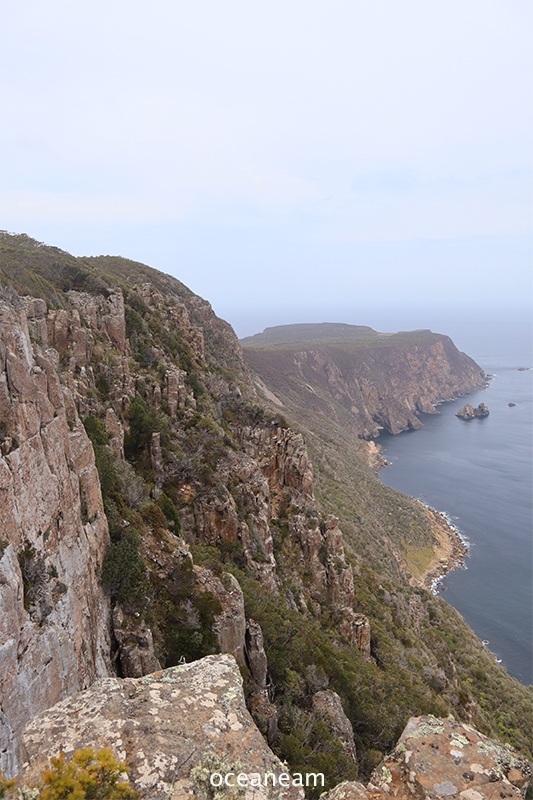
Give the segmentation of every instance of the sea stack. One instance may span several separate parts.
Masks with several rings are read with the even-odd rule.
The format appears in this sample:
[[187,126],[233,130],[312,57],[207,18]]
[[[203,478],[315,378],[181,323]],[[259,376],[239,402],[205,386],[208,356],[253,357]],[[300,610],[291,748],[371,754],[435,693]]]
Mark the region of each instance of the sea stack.
[[468,403],[459,410],[455,415],[465,420],[469,420],[475,417],[485,417],[489,415],[489,409],[483,402],[475,409]]

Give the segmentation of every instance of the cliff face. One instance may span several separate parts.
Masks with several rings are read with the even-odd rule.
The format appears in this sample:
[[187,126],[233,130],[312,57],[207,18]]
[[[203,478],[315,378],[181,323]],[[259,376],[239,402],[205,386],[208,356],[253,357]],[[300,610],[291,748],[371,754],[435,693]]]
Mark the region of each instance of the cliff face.
[[[177,280],[123,258],[78,259],[23,237],[0,236],[0,278],[20,291],[4,291],[1,308],[0,477],[2,525],[0,595],[1,767],[10,775],[20,762],[20,732],[24,723],[47,707],[100,678],[138,680],[145,674],[224,651],[236,656],[244,675],[247,706],[278,756],[292,764],[324,765],[328,782],[370,774],[378,759],[394,745],[409,715],[425,713],[476,720],[488,732],[497,730],[499,708],[505,708],[507,730],[519,747],[527,747],[524,719],[529,701],[447,605],[419,589],[414,592],[398,569],[397,548],[404,556],[433,548],[431,526],[406,499],[381,486],[372,472],[353,469],[339,444],[328,490],[316,500],[316,476],[328,458],[318,426],[307,438],[292,431],[276,406],[271,412],[258,399],[234,332]],[[318,398],[323,420],[351,414],[356,392],[395,398],[392,389],[356,385],[340,361],[317,368],[314,357],[290,362],[303,374],[310,359],[308,395]],[[417,361],[413,346],[434,347],[437,372],[445,342],[424,333],[407,342],[413,382]],[[312,388],[311,375],[320,374],[341,400]],[[339,493],[343,469],[356,478],[349,492]],[[321,346],[295,348],[297,353],[321,352]],[[308,454],[308,440],[315,449],[315,473]],[[422,372],[426,375],[432,358],[425,353]],[[360,503],[338,517],[355,496]]]
[[[396,577],[400,573],[410,579],[412,584],[428,587],[442,554],[443,528],[424,518],[425,510],[411,499],[384,488],[374,477],[385,462],[379,457],[379,446],[368,440],[385,430],[393,434],[422,427],[420,413],[438,414],[437,404],[486,385],[486,376],[472,359],[458,351],[449,337],[424,330],[385,335],[360,326],[332,324],[273,327],[242,341],[244,357],[252,372],[258,392],[272,409],[283,413],[291,424],[304,433],[315,468],[315,491],[322,506],[339,516],[343,530],[350,532],[348,541],[355,550]],[[448,571],[462,561],[461,541],[448,530],[446,547],[452,554],[444,566]],[[389,506],[387,513],[375,515],[375,510]]]
[[[272,347],[275,329],[269,329],[270,333],[243,340],[245,360],[267,388],[283,403],[299,396],[301,405],[311,408],[317,413],[335,416],[357,436],[367,438],[378,436],[381,428],[393,434],[409,429],[421,428],[418,413],[437,413],[436,404],[487,386],[485,375],[472,359],[457,350],[450,338],[427,331],[393,335],[385,334],[366,335],[355,342],[345,333],[346,341],[338,340],[330,344],[331,336],[326,336],[321,346],[322,326],[305,326],[307,336],[311,339],[313,327],[319,329],[307,347],[304,341],[294,345],[289,339],[285,345],[279,340],[283,326]],[[341,326],[349,329],[357,326]]]
[[0,301],[0,418],[1,422],[0,493],[1,556],[0,563],[0,765],[10,773],[20,762],[20,732],[25,721],[68,694],[89,686],[95,679],[109,672],[109,604],[100,585],[99,573],[109,540],[93,449],[78,416],[71,392],[60,380],[58,351],[31,344],[24,305]]

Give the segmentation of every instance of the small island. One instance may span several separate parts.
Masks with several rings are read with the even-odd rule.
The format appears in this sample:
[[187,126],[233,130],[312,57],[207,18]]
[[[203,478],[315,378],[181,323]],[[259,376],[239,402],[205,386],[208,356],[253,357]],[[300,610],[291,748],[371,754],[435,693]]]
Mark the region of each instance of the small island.
[[476,417],[485,417],[489,415],[489,409],[483,402],[475,409],[468,403],[459,410],[456,414],[456,416],[462,418],[460,419],[468,420],[472,419]]

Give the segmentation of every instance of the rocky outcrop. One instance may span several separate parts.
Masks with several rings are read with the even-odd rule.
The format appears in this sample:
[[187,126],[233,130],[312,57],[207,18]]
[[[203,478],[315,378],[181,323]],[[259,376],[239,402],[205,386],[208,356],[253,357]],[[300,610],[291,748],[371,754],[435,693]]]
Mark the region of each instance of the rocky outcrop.
[[230,772],[229,784],[236,783],[236,773],[246,773],[251,786],[255,776],[273,773],[276,777],[276,786],[258,787],[253,791],[256,798],[304,798],[303,789],[293,785],[280,786],[278,779],[287,769],[270,750],[252,720],[244,702],[241,677],[236,661],[230,655],[219,655],[136,679],[105,678],[98,681],[89,689],[64,700],[28,723],[23,738],[28,763],[17,779],[18,786],[29,786],[36,782],[51,758],[63,751],[68,755],[82,747],[109,748],[130,768],[129,779],[142,798],[165,800],[169,797],[211,797],[214,790],[209,777],[215,773],[224,779]]
[[330,690],[320,691],[313,695],[312,701],[313,707],[313,714],[320,719],[325,722],[334,737],[341,742],[344,754],[349,759],[356,763],[356,749],[352,725],[343,710],[340,698],[336,693]]
[[[20,734],[24,724],[36,714],[71,693],[89,686],[95,679],[109,673],[109,607],[98,576],[109,539],[92,446],[79,419],[71,391],[60,381],[58,351],[45,348],[44,305],[34,300],[30,305],[42,344],[32,345],[23,303],[0,301],[0,434],[2,441],[0,464],[0,523],[2,530],[0,555],[0,768],[11,774],[21,762]],[[58,311],[54,336],[59,346],[61,341]]]
[[124,677],[141,677],[161,669],[161,665],[155,656],[152,632],[141,619],[135,626],[127,621],[121,607],[117,604],[113,611],[113,632],[118,645],[117,655],[120,659],[121,670]]
[[478,407],[474,409],[469,403],[465,404],[456,414],[456,416],[466,420],[472,419],[476,417],[484,417],[489,415],[489,410],[487,406],[482,402]]
[[184,409],[188,398],[192,402],[191,394],[185,385],[186,373],[177,368],[167,370],[165,374],[164,395],[168,405],[169,415],[174,416],[178,410]]
[[371,777],[368,786],[347,782],[339,785],[325,795],[323,800],[379,800],[392,797],[420,800],[440,800],[444,798],[455,798],[463,800],[492,800],[496,798],[523,798],[531,777],[531,765],[510,748],[487,738],[470,726],[448,719],[437,719],[433,717],[419,717],[410,719],[393,753],[380,764]]
[[263,643],[263,636],[261,628],[259,624],[253,620],[248,620],[246,624],[246,661],[254,681],[260,690],[266,689],[267,681],[268,665]]
[[[68,295],[70,303],[78,313],[77,322],[82,317],[92,330],[105,336],[111,344],[115,346],[121,355],[128,356],[132,354],[126,336],[126,330],[124,300],[123,293],[119,288],[108,292],[107,297],[102,294],[89,294],[84,292],[70,291]],[[67,345],[66,335],[58,347],[60,351],[66,349]],[[67,323],[65,318],[63,325],[66,333]],[[59,311],[58,315],[66,315],[65,311]],[[54,340],[57,344],[57,335]]]
[[372,776],[371,783],[389,795],[398,787],[402,793],[427,798],[436,796],[459,797],[469,800],[498,797],[518,797],[527,787],[531,777],[531,765],[510,748],[487,738],[472,727],[449,719],[442,720],[431,717],[417,717],[410,720],[393,752],[377,769]]
[[[254,797],[300,798],[304,797],[305,775],[286,773],[286,768],[268,748],[245,707],[239,668],[231,655],[213,656],[136,679],[101,678],[90,688],[58,703],[25,726],[23,739],[27,762],[15,780],[19,788],[35,785],[50,759],[63,751],[69,757],[76,749],[110,747],[116,756],[128,765],[130,784],[140,792],[140,797],[155,800],[171,797],[211,797],[214,791],[211,776],[221,785],[220,796],[230,796],[231,790],[226,791],[225,780],[238,791],[236,775],[243,772],[242,794],[254,790]],[[490,740],[470,726],[451,719],[420,717],[410,719],[394,751],[376,769],[367,785],[345,781],[326,794],[323,800],[384,800],[391,797],[420,800],[438,800],[448,797],[460,800],[487,800],[524,797],[531,775],[531,766],[510,748]],[[326,723],[349,759],[355,759],[354,735],[336,693],[322,690],[313,696],[313,715]],[[264,774],[273,773],[270,778],[265,788]]]
[[239,584],[235,577],[229,573],[224,573],[224,581],[217,577],[210,570],[196,566],[194,570],[196,577],[196,591],[201,594],[209,591],[220,604],[221,609],[215,618],[214,628],[220,652],[233,655],[239,664],[245,664],[245,646],[246,624],[243,593]]

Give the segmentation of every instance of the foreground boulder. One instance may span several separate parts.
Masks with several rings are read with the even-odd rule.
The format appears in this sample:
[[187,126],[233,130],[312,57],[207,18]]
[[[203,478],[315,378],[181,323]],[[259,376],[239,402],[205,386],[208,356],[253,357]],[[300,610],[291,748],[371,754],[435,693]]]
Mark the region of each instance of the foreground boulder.
[[[17,786],[35,786],[51,757],[57,757],[62,750],[69,756],[77,749],[91,747],[97,750],[108,746],[129,768],[130,783],[140,792],[140,797],[152,800],[211,796],[215,790],[209,776],[245,773],[249,776],[275,774],[277,786],[270,777],[268,787],[253,787],[255,800],[275,796],[296,800],[304,797],[303,790],[293,785],[293,776],[281,787],[277,778],[286,772],[285,767],[267,746],[245,706],[241,675],[232,655],[216,655],[139,678],[105,678],[98,681],[89,689],[69,697],[29,722],[24,729],[23,744],[29,761],[17,778]],[[231,791],[244,793],[245,789],[235,786]],[[230,777],[229,781],[232,785],[237,777]]]
[[375,770],[367,787],[359,783],[344,782],[325,795],[322,800],[382,800],[393,797],[402,800],[441,800],[446,797],[460,800],[478,800],[522,798],[525,794],[531,775],[531,765],[510,748],[487,738],[470,726],[448,719],[438,719],[428,716],[410,719],[395,749]]

